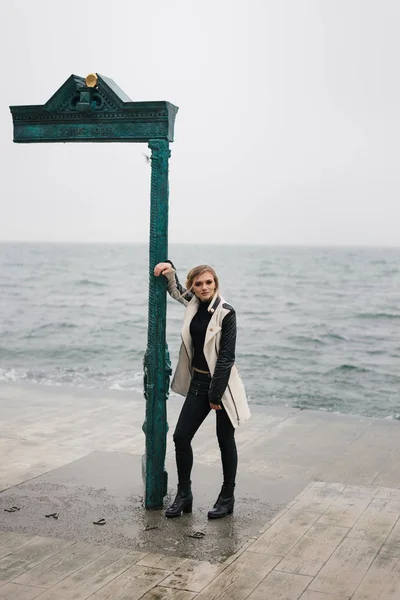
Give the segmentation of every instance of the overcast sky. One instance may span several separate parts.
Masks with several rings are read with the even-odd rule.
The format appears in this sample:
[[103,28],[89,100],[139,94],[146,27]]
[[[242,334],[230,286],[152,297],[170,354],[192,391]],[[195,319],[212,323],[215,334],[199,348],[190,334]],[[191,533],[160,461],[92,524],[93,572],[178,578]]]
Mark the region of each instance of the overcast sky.
[[400,177],[398,164],[400,97],[399,69],[400,45],[400,2],[396,0],[195,0],[122,0],[104,1],[70,0],[66,4],[47,0],[0,0],[1,105],[0,110],[1,198],[0,240],[93,241],[145,242],[148,238],[150,170],[141,152],[148,152],[145,144],[48,144],[20,145],[12,143],[12,122],[8,105],[43,104],[72,73],[83,76],[95,71],[112,78],[134,100],[167,100],[179,106],[170,166],[170,242],[312,244],[400,245]]

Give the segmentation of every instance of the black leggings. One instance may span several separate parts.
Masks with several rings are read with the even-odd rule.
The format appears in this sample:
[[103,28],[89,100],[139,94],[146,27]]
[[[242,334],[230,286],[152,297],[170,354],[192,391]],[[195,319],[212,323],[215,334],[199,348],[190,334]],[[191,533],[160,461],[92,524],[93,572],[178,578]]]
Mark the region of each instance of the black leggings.
[[[179,417],[173,437],[175,445],[176,459],[179,484],[186,485],[190,483],[193,460],[193,454],[191,442],[198,429],[211,410],[208,398],[208,392],[211,379],[207,374],[199,373],[195,371],[192,380],[190,388]],[[216,431],[221,454],[224,482],[225,486],[235,486],[235,481],[238,461],[236,445],[234,437],[235,430],[224,408],[216,411]]]

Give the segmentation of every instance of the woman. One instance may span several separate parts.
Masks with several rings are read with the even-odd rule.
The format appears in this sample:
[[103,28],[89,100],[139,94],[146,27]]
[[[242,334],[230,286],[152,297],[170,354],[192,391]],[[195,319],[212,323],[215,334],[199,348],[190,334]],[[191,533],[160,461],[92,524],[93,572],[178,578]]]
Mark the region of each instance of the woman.
[[169,261],[157,264],[154,271],[155,276],[165,275],[168,291],[173,298],[186,306],[178,363],[170,389],[181,395],[186,396],[173,437],[175,448],[178,477],[178,492],[174,501],[164,514],[169,518],[192,512],[191,472],[193,461],[191,441],[203,421],[211,410],[216,411],[217,435],[220,448],[224,480],[221,491],[214,506],[208,513],[208,518],[220,518],[232,513],[234,506],[234,492],[237,467],[237,452],[234,435],[236,427],[250,417],[244,386],[235,365],[236,319],[235,310],[219,295],[219,282],[215,270],[205,264],[194,268],[187,275],[186,289],[180,285],[174,265]]

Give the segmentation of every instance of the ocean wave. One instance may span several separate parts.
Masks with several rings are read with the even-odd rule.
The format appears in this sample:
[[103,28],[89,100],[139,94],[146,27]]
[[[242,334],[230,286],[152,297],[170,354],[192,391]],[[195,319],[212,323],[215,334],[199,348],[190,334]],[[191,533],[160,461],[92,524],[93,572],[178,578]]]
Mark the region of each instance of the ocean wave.
[[68,329],[75,329],[79,326],[73,323],[62,322],[54,323],[47,323],[39,326],[33,329],[23,336],[23,339],[28,339],[34,337],[43,333],[46,335],[51,331],[58,331]]
[[400,314],[398,313],[392,313],[381,312],[377,313],[360,313],[356,316],[361,319],[400,319]]
[[272,313],[272,311],[266,311],[258,309],[253,310],[249,308],[246,312],[246,317],[250,317],[254,316],[257,317],[260,321],[263,317],[267,317],[270,316],[276,313]]
[[88,286],[103,287],[107,287],[109,286],[105,283],[100,282],[88,279],[81,279],[73,282],[74,285],[83,286]]
[[9,369],[4,369],[0,368],[0,381],[16,383],[17,382],[25,379],[27,375],[23,372],[19,372],[13,368]]
[[143,392],[143,372],[123,371],[111,373],[94,372],[86,367],[77,369],[59,369],[46,372],[37,370],[29,370],[0,368],[0,382],[15,383],[25,382],[49,386],[55,386],[70,385],[76,387],[88,389],[103,389],[127,391]]
[[305,344],[312,343],[322,345],[326,343],[318,337],[306,336],[299,335],[297,336],[292,336],[289,338],[293,341],[296,341],[302,343],[307,343]]
[[343,372],[354,371],[362,373],[370,372],[370,369],[365,368],[363,367],[359,367],[355,365],[349,364],[343,364],[339,366],[334,368],[329,371],[330,373],[335,372],[341,371]]
[[255,353],[249,352],[243,352],[245,353],[239,352],[241,353],[237,353],[237,357],[238,361],[242,364],[246,363],[253,364],[257,364],[261,361],[269,361],[275,358],[273,354],[269,355],[270,354],[261,353],[253,352]]
[[10,268],[15,268],[15,267],[19,268],[20,267],[24,267],[26,266],[25,263],[17,262],[9,262],[7,263],[6,264],[7,268],[12,267]]
[[327,334],[322,334],[321,337],[323,338],[340,341],[348,341],[346,337],[343,336],[338,334],[329,333]]

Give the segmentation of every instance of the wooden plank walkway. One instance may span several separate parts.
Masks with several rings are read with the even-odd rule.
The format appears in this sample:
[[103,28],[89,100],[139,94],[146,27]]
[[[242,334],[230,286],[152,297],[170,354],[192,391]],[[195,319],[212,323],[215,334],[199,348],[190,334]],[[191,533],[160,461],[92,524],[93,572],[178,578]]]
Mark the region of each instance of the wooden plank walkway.
[[400,490],[392,488],[347,485],[335,483],[315,482],[309,485],[273,519],[265,525],[258,536],[222,564],[87,544],[3,531],[0,535],[0,600],[7,600],[147,600],[398,600],[400,596]]

